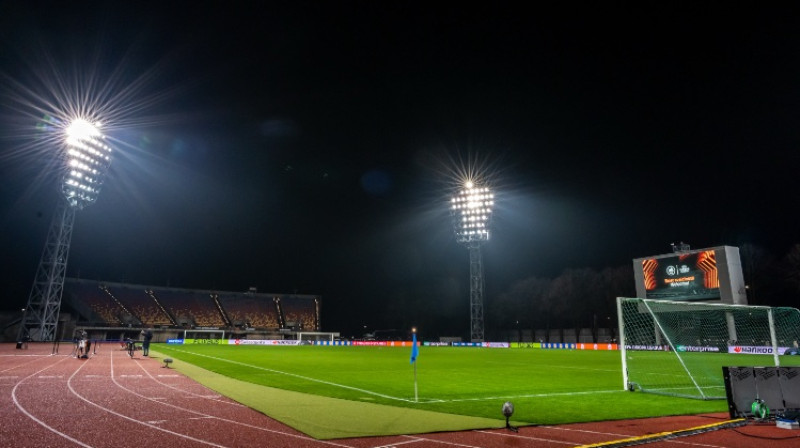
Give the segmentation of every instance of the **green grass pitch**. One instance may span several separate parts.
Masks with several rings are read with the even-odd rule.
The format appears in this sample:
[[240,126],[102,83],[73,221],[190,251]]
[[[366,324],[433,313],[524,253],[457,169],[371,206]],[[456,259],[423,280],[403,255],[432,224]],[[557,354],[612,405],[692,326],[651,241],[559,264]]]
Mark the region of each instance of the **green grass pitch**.
[[[312,429],[296,426],[308,419],[308,408],[314,408],[318,419],[341,417],[346,412],[378,414],[407,415],[412,422],[414,413],[422,412],[420,419],[464,417],[464,428],[504,426],[501,405],[510,400],[516,408],[512,420],[518,424],[551,424],[728,411],[725,400],[703,401],[623,391],[619,351],[421,347],[416,369],[418,400],[414,396],[414,366],[409,362],[410,348],[334,346],[277,346],[181,345],[153,344],[155,350],[176,360],[175,365],[189,364],[217,374],[209,385],[227,395],[233,395],[246,387],[249,391],[233,398],[241,401],[256,400],[258,393],[268,397],[271,393],[290,394],[263,400],[269,409],[260,410],[285,422],[319,438],[431,431],[428,427],[389,426],[372,432],[324,430],[342,426],[342,422],[315,422],[320,428]],[[275,404],[280,399],[307,402],[298,412],[305,415],[291,416],[291,402],[279,407]],[[198,370],[192,368],[188,375],[196,377]],[[244,403],[258,409],[258,403]],[[238,386],[226,386],[226,380]]]

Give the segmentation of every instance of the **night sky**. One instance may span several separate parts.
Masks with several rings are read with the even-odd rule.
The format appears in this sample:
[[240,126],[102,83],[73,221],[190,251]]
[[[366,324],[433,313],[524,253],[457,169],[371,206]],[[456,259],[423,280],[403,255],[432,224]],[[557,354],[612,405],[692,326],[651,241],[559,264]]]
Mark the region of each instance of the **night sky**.
[[350,334],[365,326],[374,330],[410,324],[396,318],[400,309],[414,307],[411,316],[436,316],[431,333],[468,333],[469,253],[454,240],[447,202],[465,173],[475,173],[497,192],[492,238],[484,247],[486,306],[515,282],[530,277],[554,277],[568,268],[629,266],[633,258],[670,252],[670,243],[684,241],[696,248],[752,243],[781,255],[799,241],[797,172],[800,161],[800,37],[795,9],[753,2],[602,2],[549,4],[538,2],[215,2],[8,2],[0,2],[0,218],[2,225],[2,309],[20,309],[26,302],[59,193],[52,155],[60,148],[42,143],[41,111],[50,108],[41,92],[68,91],[92,81],[119,95],[106,132],[118,150],[99,200],[77,215],[68,268],[70,277],[186,288],[312,294],[323,296],[322,329]]

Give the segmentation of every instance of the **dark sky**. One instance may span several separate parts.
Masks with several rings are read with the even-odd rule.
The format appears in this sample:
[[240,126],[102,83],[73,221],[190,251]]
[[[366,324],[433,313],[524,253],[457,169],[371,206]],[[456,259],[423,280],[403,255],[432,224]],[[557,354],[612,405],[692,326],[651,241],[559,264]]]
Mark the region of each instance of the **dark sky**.
[[114,108],[107,133],[118,149],[99,201],[77,214],[67,275],[81,278],[204,289],[322,294],[324,330],[348,332],[365,324],[372,329],[400,326],[397,309],[437,316],[446,332],[468,331],[468,252],[454,241],[447,204],[460,172],[478,172],[497,192],[492,238],[484,247],[487,305],[514,282],[531,276],[554,277],[567,268],[628,265],[636,257],[667,253],[671,242],[686,241],[696,248],[754,243],[780,254],[799,241],[797,168],[800,161],[800,36],[795,9],[753,2],[602,2],[549,4],[540,2],[217,2],[134,2],[0,2],[0,141],[3,309],[17,309],[25,304],[59,193],[57,174],[45,152],[35,106],[51,108],[40,93],[109,85],[103,95]]

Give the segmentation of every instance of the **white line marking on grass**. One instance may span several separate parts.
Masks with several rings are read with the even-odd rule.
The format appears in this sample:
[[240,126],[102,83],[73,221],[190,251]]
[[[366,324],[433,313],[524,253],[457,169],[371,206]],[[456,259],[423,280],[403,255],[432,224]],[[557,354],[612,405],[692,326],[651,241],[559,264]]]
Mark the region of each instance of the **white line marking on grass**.
[[[190,352],[182,350],[175,349],[173,350],[191,355],[198,356],[238,365],[258,370],[284,375],[318,383],[355,391],[391,400],[406,402],[411,403],[415,403],[414,399],[408,399],[396,397],[372,391],[332,382],[313,378],[297,374],[262,367],[222,358]],[[444,400],[431,400],[430,401],[440,402]]]
[[509,432],[496,432],[481,430],[475,430],[474,432],[504,437],[508,437],[521,439],[528,440],[545,442],[559,444],[574,446],[576,442],[563,441],[552,439],[536,437],[528,436],[517,434],[513,434]]
[[619,390],[602,390],[598,391],[585,391],[563,392],[529,394],[509,396],[479,397],[458,399],[440,400],[446,402],[455,402],[476,401],[523,398],[541,398],[565,396],[577,396],[586,395],[603,394],[624,393],[627,391]]

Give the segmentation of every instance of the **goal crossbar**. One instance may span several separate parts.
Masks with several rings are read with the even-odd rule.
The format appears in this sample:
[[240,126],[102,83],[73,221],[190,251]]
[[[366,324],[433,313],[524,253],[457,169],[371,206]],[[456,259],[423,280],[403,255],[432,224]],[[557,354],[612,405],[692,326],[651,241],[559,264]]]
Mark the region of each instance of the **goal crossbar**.
[[702,399],[725,399],[722,366],[749,365],[780,365],[787,362],[798,363],[794,358],[782,356],[783,352],[797,345],[800,335],[800,311],[794,308],[787,308],[631,298],[619,297],[617,301],[623,386],[625,389]]

